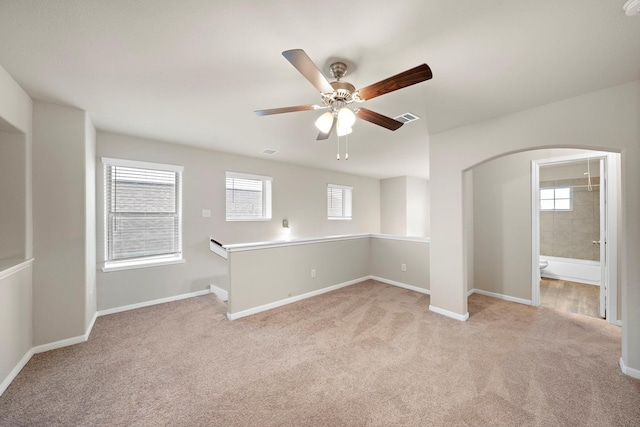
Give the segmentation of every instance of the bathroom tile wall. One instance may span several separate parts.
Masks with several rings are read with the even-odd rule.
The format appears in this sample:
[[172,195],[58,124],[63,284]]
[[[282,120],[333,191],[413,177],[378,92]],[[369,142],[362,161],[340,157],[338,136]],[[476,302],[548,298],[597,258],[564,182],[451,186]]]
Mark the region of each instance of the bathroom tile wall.
[[588,260],[600,260],[600,246],[592,242],[600,240],[599,224],[600,220],[599,200],[600,194],[599,177],[591,177],[593,191],[587,191],[587,178],[550,181],[540,181],[540,188],[571,187],[572,203],[572,211],[540,211],[540,251],[541,255]]

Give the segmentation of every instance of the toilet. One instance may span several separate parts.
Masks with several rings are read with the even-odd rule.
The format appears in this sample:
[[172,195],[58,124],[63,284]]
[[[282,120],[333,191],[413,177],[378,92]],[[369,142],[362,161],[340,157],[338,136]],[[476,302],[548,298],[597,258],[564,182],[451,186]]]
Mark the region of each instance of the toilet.
[[542,272],[548,265],[549,264],[547,260],[539,259],[539,264],[540,272]]

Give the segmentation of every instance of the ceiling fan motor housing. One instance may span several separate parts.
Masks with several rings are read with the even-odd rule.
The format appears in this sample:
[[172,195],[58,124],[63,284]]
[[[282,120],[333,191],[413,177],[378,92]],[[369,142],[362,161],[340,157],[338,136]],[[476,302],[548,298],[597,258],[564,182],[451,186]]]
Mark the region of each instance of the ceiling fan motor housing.
[[335,62],[330,65],[330,70],[331,76],[339,80],[346,75],[347,70],[347,66],[345,63],[341,62]]

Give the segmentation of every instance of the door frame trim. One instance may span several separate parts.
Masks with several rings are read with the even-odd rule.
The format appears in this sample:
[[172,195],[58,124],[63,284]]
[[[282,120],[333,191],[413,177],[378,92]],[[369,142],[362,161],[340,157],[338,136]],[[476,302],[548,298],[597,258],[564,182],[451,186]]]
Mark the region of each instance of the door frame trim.
[[601,269],[604,269],[604,274],[606,290],[606,319],[610,324],[619,325],[617,308],[618,280],[617,268],[618,264],[617,249],[618,235],[617,231],[618,191],[618,174],[619,154],[607,152],[591,151],[589,153],[535,160],[531,160],[531,230],[532,234],[531,279],[531,305],[536,307],[540,305],[540,275],[539,264],[540,242],[540,203],[539,198],[540,166],[558,163],[566,163],[581,160],[604,158],[606,167],[604,177],[601,173],[601,189],[605,195],[605,261],[601,260]]

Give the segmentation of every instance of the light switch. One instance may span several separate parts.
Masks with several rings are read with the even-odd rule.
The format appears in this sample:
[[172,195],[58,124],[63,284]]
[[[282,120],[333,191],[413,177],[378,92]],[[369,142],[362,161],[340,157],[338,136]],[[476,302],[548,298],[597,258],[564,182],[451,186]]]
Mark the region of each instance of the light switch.
[[207,209],[203,209],[202,212],[202,217],[206,218],[211,217],[211,210]]

